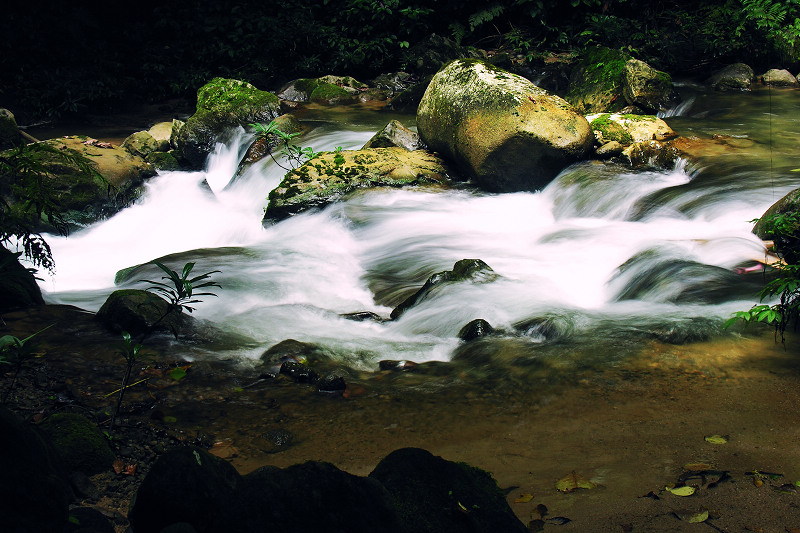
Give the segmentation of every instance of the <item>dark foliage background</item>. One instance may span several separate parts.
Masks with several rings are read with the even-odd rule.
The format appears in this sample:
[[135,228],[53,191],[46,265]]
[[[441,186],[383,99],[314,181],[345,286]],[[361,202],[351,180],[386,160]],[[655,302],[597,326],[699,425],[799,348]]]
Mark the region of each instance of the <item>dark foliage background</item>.
[[724,63],[743,60],[755,68],[798,68],[797,38],[800,33],[800,0],[678,0],[659,2],[644,0],[500,0],[495,2],[446,0],[246,0],[233,3],[141,0],[136,3],[87,1],[64,3],[17,2],[4,8],[0,22],[0,105],[29,120],[51,119],[82,112],[114,109],[133,101],[156,101],[172,97],[192,97],[197,88],[216,75],[247,80],[262,89],[274,89],[289,79],[333,73],[350,75],[367,80],[380,73],[405,68],[410,47],[426,36],[435,32],[463,44],[490,49],[505,49],[532,59],[546,51],[576,50],[595,45],[624,48],[637,57],[674,74],[701,75]]

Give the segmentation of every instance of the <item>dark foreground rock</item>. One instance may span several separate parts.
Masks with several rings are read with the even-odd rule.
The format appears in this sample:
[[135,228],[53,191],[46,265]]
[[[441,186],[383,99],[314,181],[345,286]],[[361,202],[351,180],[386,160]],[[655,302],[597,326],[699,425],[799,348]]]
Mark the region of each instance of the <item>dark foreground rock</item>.
[[488,473],[465,464],[448,461],[420,449],[410,448],[398,450],[386,457],[368,477],[354,476],[326,462],[312,461],[282,469],[268,465],[242,477],[226,462],[198,448],[184,447],[169,452],[158,459],[140,487],[129,517],[134,533],[159,533],[170,527],[192,528],[198,533],[273,531],[347,533],[467,533],[526,532],[525,528],[508,506],[503,493]]
[[0,245],[0,312],[37,305],[43,305],[44,301],[39,287],[32,273],[19,263],[17,254],[9,251]]

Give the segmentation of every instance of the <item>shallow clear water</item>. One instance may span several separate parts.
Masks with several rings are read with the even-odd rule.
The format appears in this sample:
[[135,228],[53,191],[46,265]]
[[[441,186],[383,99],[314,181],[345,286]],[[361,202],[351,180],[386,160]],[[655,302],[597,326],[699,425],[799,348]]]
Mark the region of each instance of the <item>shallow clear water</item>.
[[[42,282],[48,302],[72,304],[95,311],[113,290],[116,271],[171,254],[168,263],[176,269],[188,261],[197,261],[196,272],[222,270],[214,278],[223,288],[197,306],[196,316],[255,339],[256,348],[231,348],[232,354],[252,358],[287,337],[322,344],[335,356],[355,366],[370,369],[381,359],[447,360],[466,351],[456,334],[472,319],[482,318],[507,334],[494,343],[497,350],[512,341],[520,360],[541,355],[610,361],[647,337],[676,342],[727,334],[718,327],[733,311],[749,308],[764,278],[759,275],[737,275],[733,269],[763,256],[763,244],[751,234],[752,224],[773,202],[800,185],[798,147],[800,94],[782,91],[718,95],[685,86],[685,102],[667,122],[681,134],[706,138],[719,133],[739,142],[734,152],[704,156],[700,162],[661,172],[631,170],[621,166],[588,161],[571,166],[542,191],[492,195],[478,191],[378,190],[360,193],[321,211],[306,213],[265,228],[260,224],[268,192],[278,184],[284,172],[270,161],[260,162],[229,186],[249,137],[240,130],[218,147],[204,172],[165,172],[148,182],[146,194],[133,206],[100,223],[65,238],[49,237],[58,268],[55,277]],[[299,142],[316,150],[357,149],[392,117],[378,112],[346,113],[316,109],[304,117],[315,128]],[[500,277],[483,284],[456,283],[442,286],[395,322],[348,321],[339,314],[369,310],[385,317],[430,276],[465,258],[482,258]],[[160,274],[154,267],[141,276],[152,279]],[[129,282],[121,286],[143,288],[146,284]],[[410,126],[414,117],[399,117]]]

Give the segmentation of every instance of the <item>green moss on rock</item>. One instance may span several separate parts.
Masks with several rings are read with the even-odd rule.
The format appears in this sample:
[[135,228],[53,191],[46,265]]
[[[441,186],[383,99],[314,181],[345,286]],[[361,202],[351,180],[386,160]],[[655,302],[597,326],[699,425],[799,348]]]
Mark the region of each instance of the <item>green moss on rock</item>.
[[598,47],[587,50],[580,61],[574,67],[570,77],[569,91],[564,98],[583,114],[620,110],[627,104],[623,96],[623,75],[626,64],[632,57],[624,52],[603,47]]
[[51,416],[40,424],[40,429],[50,437],[67,471],[78,471],[88,475],[93,475],[110,469],[115,457],[108,444],[103,434],[96,425],[78,413],[59,413]]
[[335,84],[322,82],[310,93],[310,100],[313,102],[331,104],[343,103],[345,102],[354,101],[353,96],[343,88]]

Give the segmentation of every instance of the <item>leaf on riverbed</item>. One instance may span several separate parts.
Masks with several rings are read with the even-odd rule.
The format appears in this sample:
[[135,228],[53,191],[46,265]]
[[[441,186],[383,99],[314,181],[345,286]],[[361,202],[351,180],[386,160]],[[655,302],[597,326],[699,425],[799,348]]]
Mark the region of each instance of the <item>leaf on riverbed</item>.
[[597,485],[581,476],[574,471],[571,472],[571,473],[561,479],[556,483],[556,487],[560,492],[567,493],[580,489],[593,489],[597,487]]
[[709,511],[706,509],[704,509],[699,511],[695,510],[690,510],[674,511],[674,514],[681,520],[690,523],[698,523],[705,522],[709,517]]
[[173,380],[178,381],[185,377],[187,375],[187,371],[190,366],[188,365],[183,367],[177,367],[172,369],[168,372],[170,376]]
[[672,494],[678,496],[684,497],[693,495],[695,492],[695,488],[690,486],[686,486],[674,487],[666,486],[665,489]]
[[113,462],[112,467],[116,474],[129,475],[135,475],[136,469],[136,464],[125,464],[121,459],[117,459]]
[[514,499],[514,503],[525,503],[529,502],[533,499],[533,495],[529,493],[521,493],[518,498]]
[[723,435],[714,434],[714,435],[705,436],[704,438],[706,442],[713,444],[725,444],[729,441],[729,436]]
[[226,440],[215,442],[213,446],[209,449],[209,453],[216,456],[221,458],[226,459],[238,456],[239,452],[237,448],[233,444],[233,440],[227,438]]

